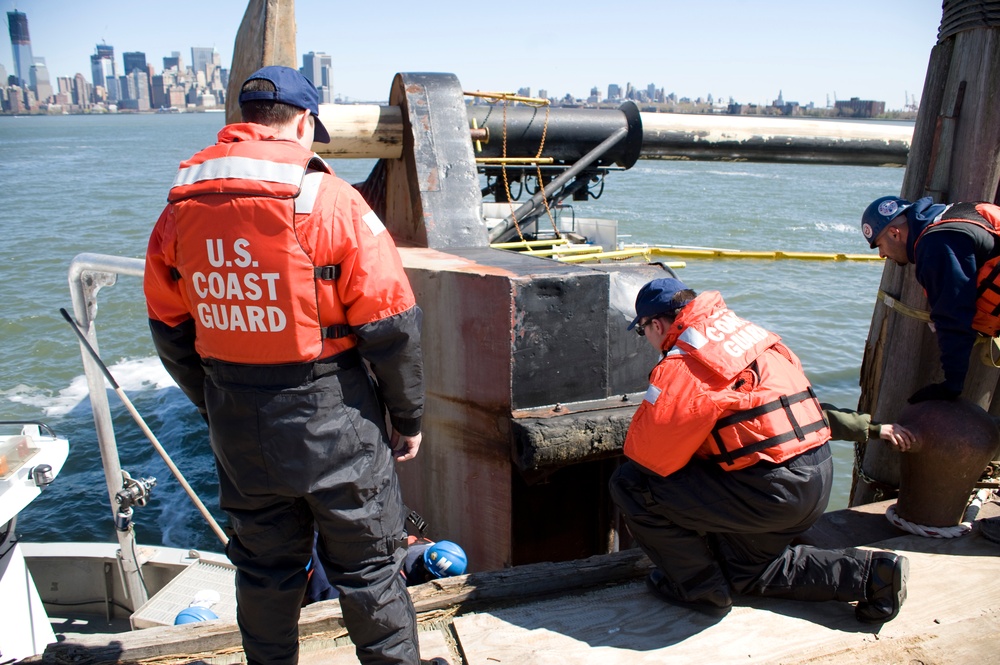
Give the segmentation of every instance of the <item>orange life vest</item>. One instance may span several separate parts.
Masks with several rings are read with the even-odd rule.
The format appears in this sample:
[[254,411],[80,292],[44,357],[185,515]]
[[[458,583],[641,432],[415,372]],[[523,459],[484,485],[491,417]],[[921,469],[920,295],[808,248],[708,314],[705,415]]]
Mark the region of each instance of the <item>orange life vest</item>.
[[356,345],[347,328],[345,310],[336,300],[336,289],[331,287],[338,274],[338,266],[315,266],[296,234],[296,217],[311,214],[324,174],[332,173],[322,160],[292,141],[269,140],[222,143],[207,148],[182,164],[168,198],[176,228],[176,261],[172,268],[196,325],[196,351],[203,357],[237,363],[274,364],[306,362],[337,353]]
[[650,389],[633,417],[625,444],[625,455],[655,473],[666,476],[687,464],[692,456],[715,461],[725,470],[740,470],[763,460],[780,463],[827,442],[831,436],[818,402],[796,356],[781,343],[779,336],[739,317],[726,306],[718,292],[704,292],[679,312],[667,341],[670,348],[651,375]]
[[[977,290],[976,313],[971,327],[978,332],[993,337],[1000,335],[1000,255],[992,258],[979,267],[977,274]],[[952,205],[943,213],[942,218],[926,226],[914,242],[914,251],[921,238],[933,230],[940,230],[945,224],[973,224],[983,228],[996,238],[996,242],[1000,242],[1000,207],[987,203],[979,203],[964,202]]]

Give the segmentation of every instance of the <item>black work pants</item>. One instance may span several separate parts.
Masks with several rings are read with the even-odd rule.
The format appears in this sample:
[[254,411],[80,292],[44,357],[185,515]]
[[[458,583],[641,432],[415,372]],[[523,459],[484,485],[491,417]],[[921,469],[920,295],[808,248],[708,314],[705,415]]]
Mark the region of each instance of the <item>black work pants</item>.
[[818,601],[828,600],[863,601],[870,553],[858,549],[826,550],[804,545],[789,546],[793,539],[806,531],[823,514],[829,499],[832,477],[832,460],[827,443],[780,465],[760,463],[743,470],[727,472],[714,463],[693,459],[687,466],[664,478],[626,460],[610,479],[612,498],[621,510],[627,526],[642,549],[665,574],[672,590],[682,600],[694,601],[714,591]]
[[221,507],[229,514],[234,532],[227,553],[237,568],[237,615],[248,663],[280,665],[298,662],[298,619],[307,584],[306,566],[312,554],[314,527],[319,534],[318,551],[326,573],[339,592],[345,622],[361,663],[418,663],[415,613],[400,570],[406,553],[402,499],[386,436],[384,420],[372,386],[356,352],[346,352],[329,361],[295,366],[250,366],[209,363],[206,384],[206,401],[213,449],[219,474]]

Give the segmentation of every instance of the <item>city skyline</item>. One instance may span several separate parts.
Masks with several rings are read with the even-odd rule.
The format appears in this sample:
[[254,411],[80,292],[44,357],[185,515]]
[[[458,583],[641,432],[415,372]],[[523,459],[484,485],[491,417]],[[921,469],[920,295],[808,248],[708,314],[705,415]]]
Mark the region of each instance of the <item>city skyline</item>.
[[[385,3],[376,29],[330,30],[335,24],[371,25],[375,19],[353,6],[338,6],[335,14],[321,0],[297,0],[297,67],[309,51],[326,53],[333,61],[333,95],[352,101],[385,101],[393,74],[399,71],[453,71],[467,90],[515,91],[522,87],[547,90],[551,97],[572,96],[585,99],[594,86],[606,93],[609,85],[657,86],[680,97],[706,97],[767,105],[781,92],[786,100],[819,106],[853,97],[884,100],[888,109],[899,109],[921,94],[926,66],[940,20],[940,1],[845,0],[832,9],[778,0],[763,6],[726,0],[690,7],[681,2],[637,0],[628,6],[629,18],[596,20],[578,27],[579,18],[568,21],[565,9],[511,1],[503,15],[521,17],[515,26],[481,21],[463,4],[446,0],[418,15],[393,0]],[[4,10],[27,13],[34,57],[45,59],[51,80],[81,73],[89,80],[89,59],[98,43],[113,46],[120,61],[122,52],[140,52],[160,72],[163,58],[175,51],[188,55],[192,47],[215,48],[225,69],[231,65],[233,41],[247,3],[241,0],[151,2],[141,18],[130,4],[123,1],[3,0]],[[0,60],[9,75],[15,72],[9,42]]]

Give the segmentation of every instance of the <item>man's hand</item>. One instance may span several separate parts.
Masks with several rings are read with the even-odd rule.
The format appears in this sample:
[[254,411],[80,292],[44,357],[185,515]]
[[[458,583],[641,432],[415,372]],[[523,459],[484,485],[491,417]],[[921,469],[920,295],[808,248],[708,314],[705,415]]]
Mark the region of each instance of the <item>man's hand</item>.
[[391,449],[394,457],[397,462],[404,462],[415,458],[418,452],[422,438],[422,432],[412,436],[403,436],[393,429],[390,441]]
[[952,389],[947,387],[945,383],[938,383],[925,386],[914,393],[908,399],[909,404],[914,404],[925,401],[934,400],[952,401],[958,398],[961,393]]
[[911,431],[897,424],[881,424],[879,434],[880,438],[887,441],[894,446],[901,452],[907,452],[915,442],[915,438]]

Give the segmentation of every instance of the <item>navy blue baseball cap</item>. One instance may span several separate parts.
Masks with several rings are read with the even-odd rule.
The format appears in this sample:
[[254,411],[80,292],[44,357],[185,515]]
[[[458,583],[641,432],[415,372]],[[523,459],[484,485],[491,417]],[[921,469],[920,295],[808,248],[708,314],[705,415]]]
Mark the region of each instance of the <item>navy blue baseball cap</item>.
[[297,70],[282,66],[268,66],[260,69],[249,76],[246,81],[260,79],[270,81],[275,87],[275,91],[248,91],[240,93],[238,101],[241,106],[247,101],[274,101],[309,110],[315,120],[315,142],[330,143],[330,135],[319,119],[319,94],[314,85]]
[[862,233],[872,249],[876,247],[877,240],[883,231],[894,222],[894,220],[914,205],[910,201],[894,196],[884,196],[874,201],[867,207],[862,216]]
[[626,330],[632,330],[638,323],[643,318],[666,314],[673,314],[680,308],[672,300],[677,293],[688,288],[683,282],[674,278],[661,278],[650,281],[639,290],[635,302],[636,316]]

